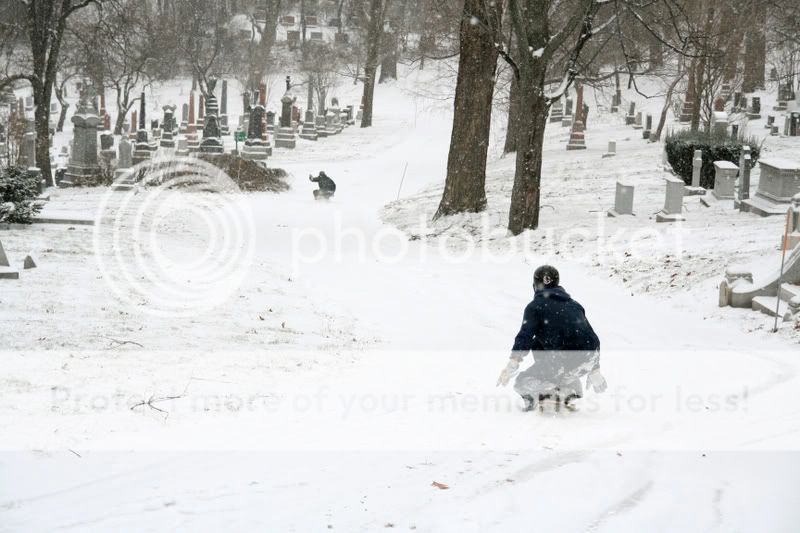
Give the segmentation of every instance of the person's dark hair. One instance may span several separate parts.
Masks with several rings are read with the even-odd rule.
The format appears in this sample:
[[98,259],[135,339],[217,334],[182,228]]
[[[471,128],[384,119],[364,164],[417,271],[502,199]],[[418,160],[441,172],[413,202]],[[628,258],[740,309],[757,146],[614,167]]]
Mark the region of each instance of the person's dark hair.
[[555,267],[548,265],[542,265],[535,270],[534,277],[534,288],[550,288],[558,286],[560,280],[558,271]]

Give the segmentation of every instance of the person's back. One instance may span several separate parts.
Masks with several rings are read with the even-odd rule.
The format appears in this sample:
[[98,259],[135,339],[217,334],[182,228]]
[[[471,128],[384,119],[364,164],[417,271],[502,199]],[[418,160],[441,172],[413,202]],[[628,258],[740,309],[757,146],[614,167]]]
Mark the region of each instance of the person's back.
[[318,184],[318,190],[313,191],[315,198],[330,198],[336,192],[336,183],[322,170],[317,177],[309,176],[309,180]]
[[584,308],[577,302],[560,286],[556,286],[537,290],[533,300],[525,311],[526,320],[532,321],[532,327],[524,329],[524,336],[531,335],[530,338],[516,339],[514,350],[569,350],[592,351],[599,349],[599,340],[585,316]]
[[605,380],[599,372],[599,357],[600,341],[586,317],[584,308],[569,295],[559,284],[559,273],[554,267],[545,264],[537,269],[534,275],[534,298],[525,308],[522,324],[514,342],[510,359],[498,380],[498,385],[506,385],[519,368],[519,364],[531,350],[534,355],[534,365],[517,376],[514,388],[526,401],[526,410],[532,409],[541,398],[548,397],[561,398],[567,405],[573,398],[580,398],[583,393],[579,378],[588,374],[587,383],[600,393],[606,388]]

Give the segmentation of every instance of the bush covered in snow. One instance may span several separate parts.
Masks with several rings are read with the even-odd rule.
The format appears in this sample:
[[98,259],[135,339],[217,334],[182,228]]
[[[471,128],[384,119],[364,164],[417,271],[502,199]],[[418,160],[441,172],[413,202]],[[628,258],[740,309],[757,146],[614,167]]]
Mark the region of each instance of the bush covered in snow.
[[284,179],[287,175],[283,169],[277,168],[267,168],[255,161],[249,160],[230,154],[211,156],[207,156],[200,154],[200,158],[218,167],[234,180],[244,192],[260,191],[279,192],[288,190],[289,186]]
[[759,157],[761,145],[755,138],[746,139],[715,135],[711,133],[701,132],[693,132],[684,130],[671,133],[665,138],[665,147],[668,161],[675,173],[682,178],[687,185],[691,185],[693,165],[693,158],[695,150],[702,150],[703,158],[703,164],[701,172],[700,185],[708,189],[713,189],[715,169],[713,165],[715,161],[728,161],[738,165],[743,145],[749,145],[751,149],[751,158],[754,166]]
[[41,206],[34,201],[38,195],[37,177],[28,173],[24,169],[13,167],[0,169],[0,221],[10,223],[31,223],[31,218],[41,210]]

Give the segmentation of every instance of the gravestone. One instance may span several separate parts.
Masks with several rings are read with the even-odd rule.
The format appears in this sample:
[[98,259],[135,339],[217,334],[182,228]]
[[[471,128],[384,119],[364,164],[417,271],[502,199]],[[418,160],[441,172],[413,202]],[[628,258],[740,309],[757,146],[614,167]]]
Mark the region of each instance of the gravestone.
[[30,255],[26,255],[26,256],[23,262],[23,269],[26,270],[37,268],[37,266],[34,260],[33,259]]
[[626,215],[633,215],[634,186],[616,182],[615,201],[615,205],[613,209],[608,211],[608,217],[614,217]]
[[110,168],[112,160],[116,159],[116,152],[113,147],[114,137],[112,133],[100,133],[100,150],[99,156],[106,168]]
[[636,119],[635,112],[635,102],[631,102],[629,106],[629,109],[627,114],[625,118],[625,124],[628,125],[632,125],[634,124]]
[[35,166],[35,156],[36,136],[35,132],[28,131],[23,134],[20,150],[18,165],[24,168]]
[[748,119],[752,120],[756,120],[761,119],[761,102],[760,97],[753,96],[751,100],[751,104],[750,108],[747,113]]
[[566,116],[570,116],[570,118],[573,114],[573,100],[570,98],[566,98],[566,108],[564,114]]
[[732,139],[738,139],[739,135],[739,125],[737,124],[732,124],[731,127],[731,134],[730,134]]
[[715,174],[714,187],[712,194],[718,200],[733,200],[735,195],[735,184],[739,168],[734,164],[728,161],[714,161]]
[[281,111],[280,124],[275,139],[275,147],[294,149],[296,146],[296,138],[291,119],[293,98],[287,93],[282,97],[281,101],[282,107]]
[[651,134],[653,118],[651,114],[647,114],[646,116],[645,125],[644,129],[642,133],[643,135],[643,139],[649,139]]
[[0,279],[19,279],[19,272],[10,267],[10,263],[2,245],[2,242],[0,242]]
[[224,151],[223,145],[220,136],[220,130],[218,122],[218,118],[216,114],[206,114],[205,119],[203,133],[203,139],[199,146],[200,152],[208,154],[222,154]]
[[771,130],[775,122],[775,116],[771,115],[767,115],[767,120],[765,126],[766,129],[770,129]]
[[337,129],[334,123],[334,117],[332,112],[328,111],[325,116],[325,132],[327,136],[332,136],[338,133]]
[[270,154],[270,147],[267,141],[263,138],[265,134],[264,127],[265,108],[259,104],[251,109],[247,135],[244,146],[242,150],[242,157],[246,159],[257,160],[266,160]]
[[622,95],[620,89],[616,89],[615,95],[612,98],[612,103],[610,111],[612,113],[618,113],[622,102]]
[[743,201],[750,199],[750,182],[752,163],[752,159],[748,149],[748,153],[744,154],[740,161],[740,170],[738,196],[737,200],[735,202],[735,208],[745,211]]
[[152,146],[149,134],[146,128],[146,102],[144,90],[140,96],[140,106],[138,114],[138,129],[136,132],[133,155],[133,164],[135,165],[152,157],[152,152],[158,145]]
[[682,213],[682,209],[684,193],[684,182],[680,179],[673,177],[669,177],[665,179],[666,184],[665,203],[664,207],[656,216],[656,222],[673,222],[686,220]]
[[785,215],[794,195],[800,193],[800,163],[780,158],[759,159],[760,173],[760,178],[757,190],[754,196],[742,202],[744,210],[755,213],[761,216]]
[[550,118],[551,123],[561,122],[563,119],[563,105],[560,98],[556,100],[551,109]]
[[126,139],[122,138],[119,143],[118,150],[118,162],[117,167],[120,169],[129,169],[132,165],[132,146],[130,142]]
[[719,112],[713,112],[713,131],[715,135],[722,137],[729,135],[727,131],[728,125],[728,116],[726,112],[723,111]]
[[315,122],[315,116],[313,110],[308,110],[305,112],[305,116],[301,131],[299,135],[300,138],[311,141],[317,141],[318,137]]
[[166,148],[175,148],[175,137],[177,134],[177,126],[175,116],[174,114],[176,109],[176,105],[167,105],[162,106],[163,114],[163,130],[160,141],[160,146]]
[[685,195],[702,195],[706,193],[706,190],[700,184],[703,161],[702,154],[702,150],[695,150],[693,155],[692,174],[692,179],[691,186],[686,186],[684,191]]
[[228,87],[227,80],[223,80],[222,84],[220,101],[219,116],[220,133],[222,136],[226,136],[230,134],[229,120],[227,108],[228,93]]
[[614,140],[609,140],[608,143],[608,148],[607,152],[602,155],[603,158],[608,158],[617,156],[616,155],[616,141]]
[[328,136],[328,133],[326,127],[326,120],[324,115],[316,115],[315,124],[318,138],[324,138]]
[[341,121],[341,113],[338,105],[338,101],[333,101],[331,107],[330,112],[333,116],[333,123],[334,129],[337,134],[342,132],[343,127]]
[[84,91],[76,113],[72,117],[74,133],[71,157],[61,186],[68,186],[88,180],[93,181],[100,175],[100,168],[98,164],[97,141],[97,127],[100,122],[100,117],[96,114],[88,101]]
[[346,108],[347,116],[347,124],[350,125],[354,125],[355,123],[354,110],[354,106],[349,104]]
[[182,108],[180,128],[179,133],[185,133],[188,125],[188,120],[189,106],[187,103],[183,103]]
[[275,132],[275,111],[266,111],[266,133],[274,136]]
[[221,132],[218,114],[219,110],[217,100],[214,94],[214,90],[216,86],[217,80],[212,78],[207,81],[208,96],[205,99],[205,108],[203,134],[203,139],[199,147],[201,152],[207,154],[222,154],[224,150],[221,138]]
[[180,157],[187,157],[190,153],[188,142],[188,139],[185,137],[178,137],[177,144],[176,155]]
[[787,240],[787,250],[792,250],[800,244],[800,192],[792,198],[791,207],[791,213],[789,213],[789,220]]

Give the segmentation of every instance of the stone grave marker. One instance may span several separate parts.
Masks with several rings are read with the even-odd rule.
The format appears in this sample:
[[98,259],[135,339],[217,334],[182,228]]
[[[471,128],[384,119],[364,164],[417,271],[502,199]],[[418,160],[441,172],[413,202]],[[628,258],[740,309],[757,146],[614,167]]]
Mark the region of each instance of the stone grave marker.
[[682,209],[685,183],[680,179],[675,177],[667,177],[665,180],[666,184],[665,199],[665,203],[664,207],[656,216],[656,222],[673,222],[686,220],[682,213]]
[[626,215],[633,215],[634,186],[632,185],[624,184],[618,181],[616,184],[615,197],[615,204],[613,209],[608,211],[608,217],[614,217]]

